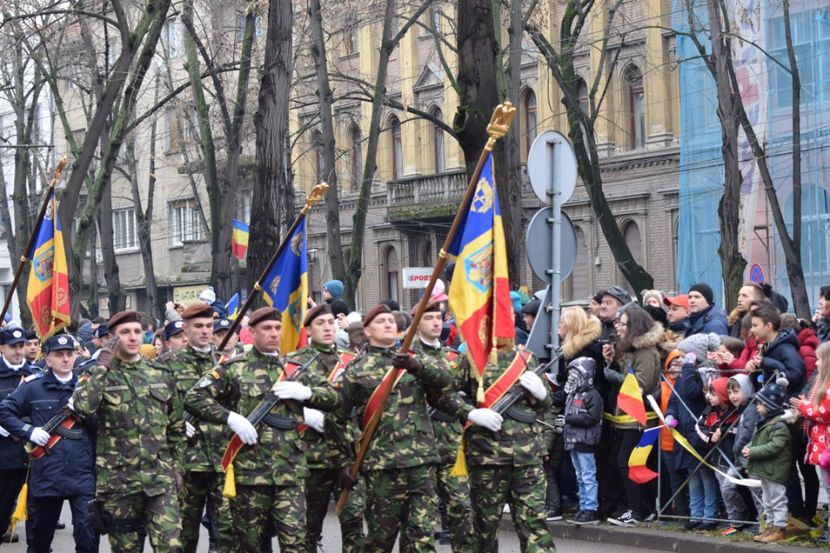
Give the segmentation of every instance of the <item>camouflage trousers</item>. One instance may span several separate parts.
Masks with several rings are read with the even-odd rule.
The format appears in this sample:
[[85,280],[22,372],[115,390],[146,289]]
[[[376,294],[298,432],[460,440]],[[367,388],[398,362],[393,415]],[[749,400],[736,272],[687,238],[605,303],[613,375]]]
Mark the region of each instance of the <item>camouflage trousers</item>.
[[112,553],[143,552],[144,537],[143,527],[155,553],[182,553],[180,537],[181,527],[179,506],[177,494],[173,492],[150,497],[143,493],[139,493],[113,497],[101,494],[97,498],[103,502],[102,509],[111,517],[111,524],[108,535]]
[[223,476],[215,472],[204,472],[188,471],[184,473],[182,489],[179,495],[182,527],[181,538],[184,553],[195,553],[198,543],[201,522],[203,511],[207,507],[208,513],[215,525],[217,532],[217,545],[220,551],[229,551],[232,547],[233,543],[231,535],[232,529],[228,500],[222,496]]
[[364,552],[369,553],[391,552],[400,531],[400,541],[399,548],[401,553],[435,552],[433,540],[434,516],[438,509],[436,491],[436,469],[434,465],[423,465],[404,469],[371,470],[363,472],[366,482],[366,492],[367,496],[365,514],[368,530]]
[[278,539],[281,553],[291,553],[306,552],[306,511],[303,486],[244,485],[236,485],[237,496],[229,501],[233,530],[234,551],[238,553],[260,553],[271,550],[270,541],[275,534]]
[[477,551],[481,553],[498,552],[498,543],[497,536],[504,505],[508,503],[515,528],[520,541],[520,548],[523,553],[555,552],[554,543],[545,521],[545,475],[541,465],[521,466],[482,466],[470,467],[469,473],[474,525],[474,534],[478,542]]
[[454,463],[441,465],[437,468],[437,489],[440,496],[444,501],[446,507],[453,553],[471,552],[475,550],[475,542],[472,533],[472,511],[468,478],[451,476]]
[[[311,469],[305,485],[308,550],[315,551],[320,540],[324,521],[332,495],[336,498],[340,495],[340,487],[338,483],[338,469]],[[363,511],[365,496],[363,479],[359,479],[357,484],[350,493],[344,509],[339,518],[341,530],[342,544],[342,552],[347,553],[358,553],[362,551],[364,542]]]

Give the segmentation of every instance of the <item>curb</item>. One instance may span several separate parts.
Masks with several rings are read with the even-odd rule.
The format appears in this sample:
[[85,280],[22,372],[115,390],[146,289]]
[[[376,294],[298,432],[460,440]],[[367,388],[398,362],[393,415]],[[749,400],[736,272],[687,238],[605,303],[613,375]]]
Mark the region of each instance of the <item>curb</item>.
[[[769,544],[732,540],[727,537],[714,537],[705,535],[648,528],[625,528],[602,524],[580,527],[564,522],[547,522],[553,538],[558,538],[603,544],[627,546],[653,550],[683,553],[757,553],[762,552],[815,553],[825,548],[810,548],[793,545]],[[501,530],[514,532],[511,518],[502,518],[500,526]]]

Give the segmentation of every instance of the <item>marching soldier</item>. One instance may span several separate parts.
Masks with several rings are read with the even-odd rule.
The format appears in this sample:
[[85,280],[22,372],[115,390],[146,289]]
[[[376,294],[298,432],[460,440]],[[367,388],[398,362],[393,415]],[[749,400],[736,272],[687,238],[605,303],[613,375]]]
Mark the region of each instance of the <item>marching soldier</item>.
[[79,379],[73,374],[75,340],[64,333],[49,338],[44,344],[45,360],[48,370],[26,377],[23,383],[0,404],[0,422],[9,432],[42,448],[48,444],[54,435],[60,440],[49,444],[48,454],[41,450],[43,456],[31,461],[28,500],[29,510],[38,514],[32,517],[27,549],[31,553],[49,553],[51,544],[64,500],[69,501],[73,520],[73,533],[76,553],[94,553],[98,551],[98,537],[88,517],[87,505],[95,494],[95,473],[93,447],[94,426],[89,422],[66,417],[67,423],[47,432],[44,426],[65,409]]
[[163,353],[157,360],[163,363],[167,361],[173,353],[184,348],[187,344],[187,338],[184,332],[184,321],[180,319],[170,322],[164,326],[162,333],[163,339]]
[[364,551],[370,553],[391,551],[399,534],[401,552],[434,551],[433,536],[433,518],[437,508],[436,493],[436,465],[441,461],[436,451],[435,438],[427,410],[427,400],[433,405],[453,414],[464,406],[455,395],[441,396],[452,382],[451,375],[436,370],[430,365],[425,366],[409,355],[396,353],[397,328],[393,312],[381,303],[369,310],[364,317],[363,324],[369,346],[366,354],[345,373],[342,384],[343,403],[338,413],[341,425],[338,431],[343,432],[342,421],[347,420],[352,408],[356,408],[361,431],[379,406],[374,400],[384,377],[391,378],[393,368],[405,369],[390,395],[371,444],[364,459],[361,474],[365,478],[366,492],[365,516],[368,528]]
[[242,447],[233,463],[235,479],[236,497],[229,500],[233,527],[233,542],[240,553],[259,553],[270,549],[271,533],[276,530],[281,553],[306,552],[304,479],[309,475],[305,458],[305,442],[299,437],[298,426],[302,413],[299,406],[284,401],[278,402],[271,408],[258,430],[246,417],[271,393],[284,400],[305,401],[309,408],[328,410],[336,408],[339,402],[338,394],[331,385],[317,386],[320,380],[309,372],[286,374],[279,357],[279,350],[282,326],[280,313],[275,308],[265,307],[252,312],[249,322],[254,338],[253,348],[245,354],[232,358],[204,376],[186,396],[186,408],[197,417],[216,424],[226,423],[245,445],[258,447]]
[[[213,341],[217,351],[232,325],[232,320],[224,319],[216,319],[213,325]],[[218,352],[228,359],[244,352],[242,348],[238,347],[239,341],[239,333],[238,328],[230,337],[223,351]]]
[[[224,428],[204,421],[188,421],[185,416],[185,437],[177,443],[176,456],[177,464],[182,471],[182,484],[180,490],[180,501],[182,528],[181,537],[183,552],[194,553],[198,543],[200,523],[203,511],[207,507],[209,515],[215,525],[213,535],[219,534],[222,540],[217,543],[223,552],[231,548],[228,506],[223,504],[219,464],[226,439]],[[212,366],[214,320],[212,307],[198,302],[186,308],[182,314],[183,330],[187,346],[171,354],[165,363],[176,382],[176,388],[183,405],[185,395]]]
[[[27,469],[27,456],[24,450],[24,442],[0,425],[0,537],[9,542],[7,531],[19,492],[25,481]],[[24,348],[25,338],[24,331],[18,327],[6,327],[0,333],[0,349],[2,353],[0,360],[0,401],[12,393],[24,379],[39,370],[27,364],[24,358]]]
[[73,395],[74,409],[80,416],[98,415],[97,458],[96,523],[103,533],[108,532],[112,553],[139,552],[143,550],[143,532],[145,528],[154,551],[161,553],[181,552],[180,531],[180,515],[174,468],[174,447],[184,429],[177,412],[176,382],[168,372],[141,359],[139,352],[144,337],[138,313],[128,310],[117,313],[110,318],[108,327],[114,338],[108,347],[103,348],[87,380],[78,385]]
[[[483,379],[484,388],[489,389],[498,380],[505,392],[515,383],[527,392],[507,412],[505,418],[487,407],[493,403],[486,399],[483,407],[472,412],[468,417],[479,425],[466,429],[466,460],[469,467],[469,477],[473,510],[474,532],[478,552],[498,552],[497,532],[505,503],[509,505],[522,552],[555,552],[554,543],[545,522],[545,478],[542,462],[545,453],[542,427],[536,420],[542,418],[551,401],[546,386],[536,374],[524,368],[537,364],[530,353],[507,346],[497,348],[497,364],[488,363]],[[469,398],[476,397],[478,382],[466,357],[460,365],[464,390]]]
[[[458,477],[450,475],[455,463],[464,425],[456,418],[433,408],[431,415],[440,461],[437,470],[437,488],[439,495],[445,503],[452,547],[454,553],[474,550],[474,541],[472,533],[472,513],[469,484],[466,477]],[[443,348],[440,341],[443,325],[441,306],[439,302],[431,302],[425,309],[418,327],[417,336],[412,348],[416,353],[416,359],[423,364],[456,376],[453,362],[450,359],[447,349]]]
[[[344,456],[332,434],[332,420],[319,411],[306,407],[304,411],[304,421],[310,427],[302,434],[307,446],[306,457],[310,473],[305,483],[305,492],[307,512],[308,550],[315,551],[320,540],[324,521],[332,493],[339,491],[338,481],[341,470],[349,465],[349,458]],[[334,345],[336,328],[336,322],[329,304],[323,303],[309,310],[304,321],[310,345],[288,356],[286,361],[302,366],[316,359],[306,371],[315,373],[318,380],[335,384],[355,354],[338,351]],[[359,490],[349,495],[350,500],[340,517],[342,544],[342,551],[348,553],[362,551],[364,537],[362,511],[362,495]]]

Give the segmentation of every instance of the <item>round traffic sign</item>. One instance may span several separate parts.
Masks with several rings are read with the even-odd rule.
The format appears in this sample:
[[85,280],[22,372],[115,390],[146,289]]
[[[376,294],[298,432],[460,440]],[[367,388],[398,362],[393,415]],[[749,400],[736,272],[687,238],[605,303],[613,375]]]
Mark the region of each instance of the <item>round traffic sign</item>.
[[577,172],[577,163],[572,144],[566,136],[556,131],[546,131],[535,138],[528,154],[527,169],[531,187],[540,201],[549,206],[553,204],[553,195],[557,193],[561,194],[560,205],[565,203],[571,196],[576,186]]
[[[549,281],[550,277],[547,271],[551,270],[553,266],[552,240],[553,240],[551,224],[547,221],[552,217],[553,209],[549,207],[540,209],[532,218],[528,227],[526,241],[526,250],[530,266],[534,273],[542,280]],[[577,242],[575,228],[566,213],[561,212],[561,241],[560,266],[561,272],[560,279],[563,280],[571,274],[575,265],[577,250]]]

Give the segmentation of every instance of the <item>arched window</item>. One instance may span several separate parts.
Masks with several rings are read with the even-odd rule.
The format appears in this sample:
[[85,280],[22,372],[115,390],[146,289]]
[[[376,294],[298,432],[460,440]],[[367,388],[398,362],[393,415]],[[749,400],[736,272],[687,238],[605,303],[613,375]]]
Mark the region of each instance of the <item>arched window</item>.
[[355,124],[350,129],[351,150],[350,155],[350,170],[351,190],[355,190],[359,189],[362,178],[361,174],[362,170],[362,155],[361,150],[362,138],[360,130]]
[[583,78],[579,78],[577,82],[577,87],[579,102],[579,106],[583,113],[590,115],[589,91],[586,83]]
[[316,182],[320,182],[322,179],[323,157],[323,150],[322,137],[319,131],[316,130],[312,132],[310,145],[312,150],[313,160],[313,174]]
[[521,105],[520,134],[522,160],[526,162],[529,150],[537,133],[537,102],[535,94],[533,90],[529,88],[524,91]]
[[384,253],[384,288],[383,292],[385,297],[382,299],[388,299],[399,300],[399,287],[400,265],[398,254],[394,246],[388,246]]
[[586,300],[590,294],[590,275],[587,245],[584,232],[580,227],[575,225],[576,243],[576,258],[573,270],[563,284],[562,296],[570,301]]
[[[643,252],[641,232],[638,224],[633,221],[629,221],[623,225],[623,235],[625,242],[629,249],[635,262],[643,266]],[[630,286],[621,273],[619,276],[621,282],[625,282],[626,289],[633,294],[635,292]]]
[[[442,173],[445,169],[445,157],[444,134],[444,130],[438,125],[432,122],[432,126],[433,166],[436,173]],[[437,107],[433,107],[429,113],[437,120],[443,121],[443,115],[441,109]]]
[[388,126],[390,133],[391,167],[391,172],[392,180],[397,180],[402,176],[403,170],[403,151],[401,129],[401,123],[397,117],[393,116],[389,118]]
[[629,148],[641,148],[645,146],[645,109],[643,80],[641,71],[635,66],[630,66],[625,73],[625,85],[627,93],[628,124],[629,139],[628,144]]

